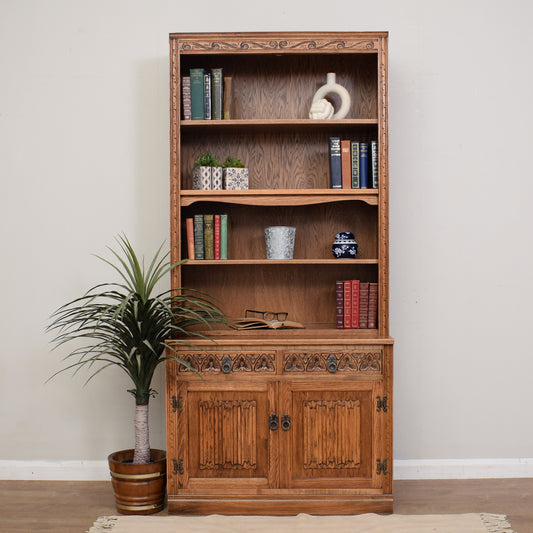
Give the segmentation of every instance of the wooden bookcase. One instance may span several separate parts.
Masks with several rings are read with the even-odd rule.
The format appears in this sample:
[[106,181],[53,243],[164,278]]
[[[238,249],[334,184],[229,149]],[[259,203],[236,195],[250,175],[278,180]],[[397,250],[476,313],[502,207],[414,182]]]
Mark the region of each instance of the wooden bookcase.
[[[174,261],[187,257],[186,219],[195,214],[226,213],[231,221],[227,260],[190,260],[174,271],[171,286],[195,288],[213,295],[229,317],[243,317],[246,309],[289,312],[289,319],[305,323],[305,329],[239,331],[224,329],[207,332],[217,343],[195,341],[197,349],[181,348],[181,357],[202,373],[202,379],[182,365],[169,361],[166,368],[168,487],[168,503],[170,513],[266,514],[392,512],[392,347],[388,319],[388,145],[387,122],[387,33],[204,33],[170,35],[170,76],[171,236]],[[379,140],[379,187],[375,189],[330,189],[328,144],[331,136],[364,141]],[[222,68],[225,76],[232,76],[232,117],[225,120],[182,120],[181,81],[191,68]],[[378,316],[376,329],[336,329],[335,280],[358,279],[378,284]],[[192,191],[193,160],[207,150],[223,160],[226,156],[239,157],[249,169],[249,190]],[[336,72],[337,81],[351,93],[352,105],[348,117],[340,120],[311,120],[307,118],[313,94],[326,81],[327,72]],[[266,260],[264,228],[270,225],[291,225],[297,227],[293,260]],[[337,231],[353,231],[360,248],[356,259],[335,259],[330,249]]]

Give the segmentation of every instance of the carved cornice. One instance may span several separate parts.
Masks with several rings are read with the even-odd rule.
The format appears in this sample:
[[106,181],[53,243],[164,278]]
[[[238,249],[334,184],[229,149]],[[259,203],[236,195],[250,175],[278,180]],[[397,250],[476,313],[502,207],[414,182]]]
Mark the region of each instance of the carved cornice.
[[184,52],[201,51],[208,52],[231,51],[268,50],[338,50],[372,50],[376,49],[377,45],[375,41],[371,39],[347,40],[340,39],[328,40],[305,39],[301,40],[283,40],[267,39],[263,40],[257,39],[252,40],[246,39],[241,40],[186,40],[180,41],[180,51]]

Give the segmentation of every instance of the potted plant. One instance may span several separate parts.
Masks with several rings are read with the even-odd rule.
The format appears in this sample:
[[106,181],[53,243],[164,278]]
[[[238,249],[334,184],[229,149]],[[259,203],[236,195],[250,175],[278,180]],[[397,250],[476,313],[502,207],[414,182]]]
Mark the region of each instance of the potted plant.
[[243,190],[249,188],[249,172],[240,159],[231,157],[228,156],[223,164],[223,177],[224,189],[229,190]]
[[182,262],[169,264],[170,252],[162,253],[163,244],[145,269],[144,258],[140,261],[126,236],[117,238],[121,250],[110,249],[114,257],[111,261],[98,256],[115,270],[121,278],[120,282],[103,283],[92,288],[83,295],[59,308],[52,316],[48,329],[54,333],[53,343],[57,346],[68,344],[73,347],[65,358],[66,366],[52,377],[66,370],[88,367],[92,372],[87,382],[109,366],[118,367],[128,375],[134,386],[128,391],[135,397],[135,448],[113,453],[108,458],[114,487],[118,512],[125,514],[150,514],[160,511],[164,505],[166,466],[165,451],[150,449],[149,441],[148,414],[149,399],[156,393],[151,387],[154,370],[165,361],[172,358],[187,366],[165,342],[171,337],[184,344],[191,345],[190,337],[194,335],[209,338],[198,331],[191,331],[190,326],[210,326],[214,323],[225,322],[225,317],[206,295],[197,291],[180,289],[156,293],[156,286],[161,279]]
[[222,189],[222,165],[213,154],[209,152],[204,152],[194,161],[193,176],[193,190],[218,190]]

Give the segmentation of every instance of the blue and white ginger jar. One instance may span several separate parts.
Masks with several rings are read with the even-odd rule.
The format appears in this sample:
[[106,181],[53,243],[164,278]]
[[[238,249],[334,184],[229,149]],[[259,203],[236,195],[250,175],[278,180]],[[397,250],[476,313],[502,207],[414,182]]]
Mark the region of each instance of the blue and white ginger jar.
[[350,232],[340,232],[336,234],[336,236],[332,248],[333,255],[337,258],[347,258],[354,259],[358,252],[358,245],[355,240],[354,234]]

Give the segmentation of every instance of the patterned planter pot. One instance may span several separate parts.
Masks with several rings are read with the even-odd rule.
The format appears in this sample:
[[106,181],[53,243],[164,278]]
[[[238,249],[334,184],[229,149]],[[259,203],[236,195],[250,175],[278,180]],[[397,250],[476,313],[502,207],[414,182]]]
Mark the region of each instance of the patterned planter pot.
[[192,190],[211,190],[212,186],[212,167],[206,166],[201,166],[193,168],[192,181]]
[[212,167],[211,170],[211,189],[214,190],[222,190],[223,188],[223,171],[222,167]]
[[241,168],[229,167],[224,169],[224,189],[229,190],[245,190],[249,188],[249,172],[248,168]]

